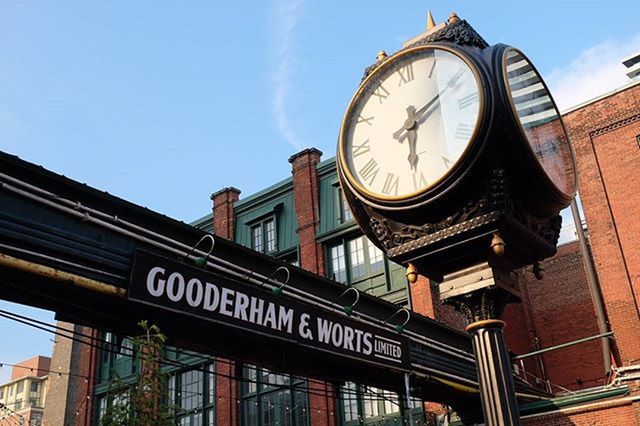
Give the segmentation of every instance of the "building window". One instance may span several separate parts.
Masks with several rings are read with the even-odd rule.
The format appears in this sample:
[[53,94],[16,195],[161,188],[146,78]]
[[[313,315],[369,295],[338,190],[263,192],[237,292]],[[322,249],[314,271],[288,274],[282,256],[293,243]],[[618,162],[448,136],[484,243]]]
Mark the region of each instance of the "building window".
[[133,343],[131,339],[127,337],[125,337],[121,340],[118,351],[115,356],[116,359],[120,359],[124,357],[132,357],[133,355]]
[[296,251],[290,252],[287,253],[280,256],[279,255],[279,259],[291,265],[300,267],[299,266],[299,261],[297,249]]
[[252,228],[251,227],[252,247],[253,249],[259,252],[263,252],[263,244],[262,225],[259,225]]
[[101,424],[102,420],[103,419],[107,409],[107,397],[99,397],[97,403],[98,408],[98,412],[97,425]]
[[24,381],[20,381],[22,382],[17,383],[17,389],[16,394],[21,394],[24,390]]
[[277,251],[277,236],[275,222],[274,218],[270,218],[252,226],[250,229],[251,239],[251,247],[256,251],[263,253],[271,253]]
[[0,399],[3,399],[4,395],[4,388],[0,388]]
[[169,406],[174,409],[175,415],[175,424],[183,426],[209,426],[215,424],[215,368],[214,364],[201,364],[195,369],[174,373],[169,376],[167,389]]
[[343,420],[346,422],[358,421],[359,417],[357,390],[356,384],[352,382],[347,382],[343,387],[343,391],[341,392],[343,411]]
[[276,238],[275,225],[274,220],[270,220],[265,222],[266,236],[266,240],[267,252],[272,252],[276,250]]
[[344,247],[342,243],[338,244],[329,248],[329,258],[331,275],[330,276],[333,280],[342,283],[347,283],[346,265],[345,260]]
[[16,399],[14,405],[14,410],[17,411],[22,409],[22,399]]
[[124,424],[125,421],[129,419],[132,414],[129,404],[130,399],[129,390],[125,390],[115,394],[106,395],[96,398],[97,413],[97,424],[100,425],[104,422],[108,424]]
[[353,239],[348,242],[349,248],[349,257],[351,261],[351,278],[354,280],[361,277],[365,274],[365,260],[363,242],[363,237]]
[[361,236],[355,238],[345,239],[341,239],[337,242],[334,241],[328,248],[328,264],[329,278],[341,283],[350,284],[354,284],[381,274],[385,273],[385,261],[384,254],[365,237]]
[[347,201],[341,188],[338,186],[336,190],[338,196],[339,218],[340,223],[345,223],[353,219],[352,213],[350,209]]
[[29,397],[28,404],[31,406],[41,406],[40,402],[39,383],[35,381],[31,381],[29,389]]
[[369,265],[371,273],[381,272],[384,268],[384,255],[382,251],[377,247],[369,240],[367,240],[367,244],[369,259]]
[[304,426],[309,424],[308,402],[306,384],[304,380],[286,375],[277,374],[265,369],[260,369],[253,366],[244,366],[243,371],[242,396],[241,417],[243,426],[273,426],[277,425]]
[[[341,412],[343,423],[348,426],[367,424],[401,424],[402,418],[404,414],[404,410],[401,406],[399,395],[395,393],[367,386],[357,385],[348,381],[340,390]],[[422,402],[413,398],[411,400],[411,411],[417,414],[422,411]]]
[[103,348],[100,352],[100,361],[98,374],[101,382],[106,382],[117,377],[122,378],[133,374],[137,371],[140,361],[135,358],[133,341],[131,338],[118,336],[108,332],[103,332],[102,344]]
[[639,149],[640,147],[640,134],[636,136],[636,141]]

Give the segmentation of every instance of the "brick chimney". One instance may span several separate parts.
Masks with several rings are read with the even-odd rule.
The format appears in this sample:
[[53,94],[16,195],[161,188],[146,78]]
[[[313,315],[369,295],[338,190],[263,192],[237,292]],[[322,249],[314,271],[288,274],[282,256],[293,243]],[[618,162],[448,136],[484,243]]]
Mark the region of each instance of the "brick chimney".
[[318,207],[319,195],[318,179],[316,167],[323,153],[316,148],[308,148],[290,157],[289,161],[292,165],[294,203],[298,226],[297,231],[300,244],[300,267],[323,276],[325,271],[324,260],[324,253],[321,245],[316,243],[316,234],[319,221],[319,211]]
[[239,198],[240,192],[237,188],[231,187],[226,187],[212,194],[210,198],[213,202],[213,231],[215,235],[231,240],[234,240],[235,223],[234,204]]

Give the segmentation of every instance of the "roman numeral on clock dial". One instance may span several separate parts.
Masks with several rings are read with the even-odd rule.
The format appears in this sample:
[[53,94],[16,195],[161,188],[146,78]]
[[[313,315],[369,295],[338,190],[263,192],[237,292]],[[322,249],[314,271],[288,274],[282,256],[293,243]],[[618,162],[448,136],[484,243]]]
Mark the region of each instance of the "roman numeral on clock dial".
[[382,189],[382,193],[389,195],[393,193],[393,195],[397,195],[398,193],[399,176],[392,173],[387,173],[387,175]]
[[362,180],[368,182],[369,186],[372,186],[375,179],[380,169],[378,164],[374,159],[370,159],[359,171],[360,177],[361,175]]
[[357,124],[361,123],[365,123],[369,125],[369,126],[373,126],[372,125],[371,121],[375,118],[373,116],[366,118],[361,115],[360,115],[357,120]]
[[377,96],[380,103],[381,104],[382,104],[384,99],[385,99],[389,96],[390,92],[389,92],[381,85],[373,92],[372,96]]
[[479,100],[479,92],[475,92],[471,94],[463,97],[458,100],[458,104],[460,109],[462,109],[471,105]]
[[358,157],[358,156],[369,152],[370,150],[370,144],[369,146],[370,141],[368,139],[365,141],[360,145],[355,145],[354,143],[352,152],[353,158]]
[[424,172],[420,172],[419,176],[415,173],[412,174],[412,179],[414,191],[418,191],[418,190],[427,186],[427,181],[423,173]]
[[460,123],[457,127],[455,134],[455,138],[458,139],[466,140],[470,139],[473,134],[474,126],[462,123]]
[[400,78],[398,85],[399,86],[400,86],[414,80],[414,73],[412,65],[412,63],[408,63],[410,64],[404,66],[401,68],[399,68],[397,72]]

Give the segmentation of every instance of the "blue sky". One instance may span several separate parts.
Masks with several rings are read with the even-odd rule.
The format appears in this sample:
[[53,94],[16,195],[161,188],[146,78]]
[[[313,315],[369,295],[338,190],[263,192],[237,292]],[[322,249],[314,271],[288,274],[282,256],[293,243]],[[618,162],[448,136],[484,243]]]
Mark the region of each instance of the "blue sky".
[[[531,2],[495,1],[294,1],[290,0],[191,2],[141,1],[84,2],[70,1],[43,2],[2,0],[0,10],[0,149],[131,201],[188,222],[211,212],[209,194],[225,186],[236,186],[246,196],[290,175],[289,156],[310,145],[324,151],[324,159],[334,155],[340,119],[366,67],[374,61],[377,50],[396,51],[405,40],[424,30],[428,8],[439,23],[453,10],[470,22],[490,44],[501,42],[521,48],[533,61],[548,81],[562,109],[624,84],[626,78],[618,62],[624,56],[640,49],[639,2],[631,1],[560,0]],[[12,362],[50,351],[50,335],[0,320],[0,362]],[[20,310],[48,320],[53,316],[0,302],[0,309]],[[0,368],[0,382],[9,375],[8,367]]]

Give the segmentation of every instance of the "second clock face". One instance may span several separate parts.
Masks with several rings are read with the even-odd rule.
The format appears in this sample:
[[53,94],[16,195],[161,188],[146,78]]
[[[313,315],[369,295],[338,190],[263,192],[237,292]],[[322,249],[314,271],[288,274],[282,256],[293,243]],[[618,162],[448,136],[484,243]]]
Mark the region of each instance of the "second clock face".
[[341,132],[339,151],[341,163],[350,182],[362,192],[377,199],[396,200],[409,198],[424,192],[443,179],[463,156],[473,140],[480,121],[483,94],[478,76],[466,60],[446,48],[424,47],[407,51],[381,65],[365,82],[356,94],[347,111]]
[[503,55],[503,71],[505,78],[512,110],[518,122],[527,142],[535,157],[549,179],[564,195],[573,197],[576,186],[576,179],[574,159],[569,140],[565,130],[559,113],[549,91],[535,68],[523,54],[514,48],[508,48]]

